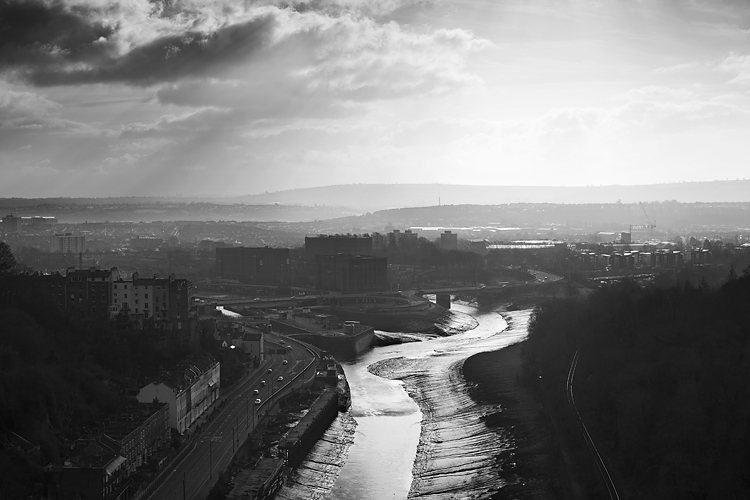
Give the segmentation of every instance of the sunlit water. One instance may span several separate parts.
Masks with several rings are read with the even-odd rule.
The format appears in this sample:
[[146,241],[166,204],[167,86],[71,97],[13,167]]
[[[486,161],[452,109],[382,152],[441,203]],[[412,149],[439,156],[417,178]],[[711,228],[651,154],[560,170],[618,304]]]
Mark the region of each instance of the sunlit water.
[[508,322],[496,312],[480,312],[469,304],[454,303],[452,309],[455,314],[451,322],[443,327],[455,334],[446,338],[409,333],[388,335],[421,341],[376,348],[344,367],[352,392],[352,407],[348,414],[341,414],[276,497],[283,499],[318,499],[345,500],[363,498],[378,500],[416,498],[423,499],[486,498],[505,484],[498,473],[497,455],[512,446],[512,435],[502,428],[487,428],[480,417],[499,410],[496,406],[476,404],[468,395],[468,389],[461,372],[463,361],[475,353],[502,348],[525,338],[530,311],[517,311],[505,314]]

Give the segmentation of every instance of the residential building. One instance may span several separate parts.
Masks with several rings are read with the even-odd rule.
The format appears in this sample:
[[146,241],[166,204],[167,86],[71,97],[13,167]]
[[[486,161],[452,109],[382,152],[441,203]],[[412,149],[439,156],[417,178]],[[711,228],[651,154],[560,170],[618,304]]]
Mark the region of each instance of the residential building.
[[58,498],[84,500],[125,500],[129,498],[129,486],[127,466],[127,459],[120,454],[120,449],[116,442],[106,436],[95,438],[79,440],[75,446],[75,453],[61,465],[54,465],[50,467],[50,498]]
[[458,250],[458,237],[457,233],[453,233],[449,230],[445,230],[440,236],[440,247],[446,250]]
[[289,252],[289,248],[249,247],[234,247],[224,248],[216,247],[216,268],[218,277],[234,279],[247,283],[266,284],[279,284],[291,279]]
[[387,258],[358,255],[340,255],[324,255],[316,257],[316,266],[317,270],[316,285],[319,290],[324,290],[346,292],[363,292],[388,290],[387,267]]
[[132,320],[142,321],[148,320],[162,329],[171,329],[173,333],[181,337],[189,335],[190,305],[193,286],[189,280],[179,279],[172,275],[167,278],[160,278],[156,275],[152,278],[142,278],[136,271],[130,280],[120,278],[112,282],[112,299],[109,311],[112,319],[125,310]]
[[413,243],[417,241],[418,237],[417,233],[411,231],[411,229],[408,229],[403,232],[399,230],[394,230],[390,233],[387,234],[389,244],[399,245]]
[[111,296],[112,284],[119,274],[116,268],[105,270],[91,268],[89,269],[69,269],[65,274],[55,273],[41,277],[41,287],[43,295],[56,305],[62,309],[83,315],[106,317],[109,311]]
[[84,252],[86,249],[86,235],[76,235],[69,233],[56,234],[51,238],[50,247],[50,252],[65,253],[75,253]]
[[12,233],[20,231],[21,217],[15,217],[12,213],[2,218],[2,224],[0,228],[0,232],[7,233]]
[[98,423],[98,432],[110,438],[116,442],[120,450],[120,455],[126,458],[126,464],[127,474],[131,474],[154,458],[159,451],[168,447],[170,443],[170,432],[169,407],[167,403],[157,402],[142,402],[129,408]]
[[166,403],[169,407],[169,426],[181,435],[188,430],[210,405],[219,399],[220,391],[220,363],[209,354],[191,357],[178,364],[175,368],[163,374],[160,378],[141,388],[137,397],[138,401],[146,403],[156,401]]

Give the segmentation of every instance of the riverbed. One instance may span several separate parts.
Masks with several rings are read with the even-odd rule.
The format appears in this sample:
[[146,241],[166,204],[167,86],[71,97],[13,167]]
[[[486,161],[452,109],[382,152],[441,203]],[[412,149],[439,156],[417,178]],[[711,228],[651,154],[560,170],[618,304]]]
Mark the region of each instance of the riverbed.
[[354,498],[383,499],[407,499],[486,498],[505,484],[498,473],[497,457],[513,447],[513,437],[507,429],[486,427],[481,417],[499,410],[497,406],[476,404],[469,395],[469,389],[461,373],[462,361],[476,353],[502,348],[525,338],[530,311],[515,311],[502,316],[496,311],[481,311],[470,303],[453,303],[451,320],[443,327],[451,336],[424,335],[408,332],[387,334],[408,342],[375,348],[353,362],[342,364],[351,388],[352,406],[349,412],[339,416],[277,496],[281,499],[317,499],[346,500]]

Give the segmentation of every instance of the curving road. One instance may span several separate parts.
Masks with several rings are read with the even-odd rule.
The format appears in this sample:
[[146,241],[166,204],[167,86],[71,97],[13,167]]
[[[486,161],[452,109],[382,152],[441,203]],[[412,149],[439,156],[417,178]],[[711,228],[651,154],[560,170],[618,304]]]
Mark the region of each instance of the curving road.
[[[235,451],[244,441],[262,417],[272,411],[278,397],[300,388],[314,376],[317,364],[313,353],[297,343],[290,353],[273,355],[226,394],[227,402],[221,411],[215,415],[210,423],[204,424],[202,432],[194,437],[195,447],[173,470],[149,498],[149,500],[201,500],[206,498],[219,473],[227,467]],[[261,399],[261,404],[255,404],[255,399]],[[261,380],[267,381],[265,386],[260,385]],[[280,376],[285,379],[280,382],[276,379]],[[283,364],[284,359],[288,359],[288,365]],[[257,388],[259,394],[253,394]]]

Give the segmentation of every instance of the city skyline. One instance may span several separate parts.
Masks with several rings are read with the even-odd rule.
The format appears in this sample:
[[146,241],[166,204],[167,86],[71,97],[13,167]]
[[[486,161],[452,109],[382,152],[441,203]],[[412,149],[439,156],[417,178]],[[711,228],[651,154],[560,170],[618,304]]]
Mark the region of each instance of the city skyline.
[[547,186],[625,185],[744,178],[750,126],[750,8],[742,2],[696,0],[681,4],[646,0],[637,3],[564,1],[482,3],[469,1],[291,2],[164,2],[60,1],[54,3],[7,1],[0,8],[0,161],[2,165],[0,197],[184,195],[232,196],[334,184],[359,183],[426,183]]

